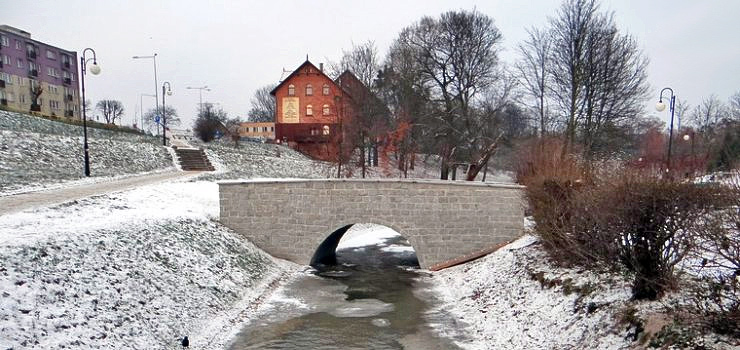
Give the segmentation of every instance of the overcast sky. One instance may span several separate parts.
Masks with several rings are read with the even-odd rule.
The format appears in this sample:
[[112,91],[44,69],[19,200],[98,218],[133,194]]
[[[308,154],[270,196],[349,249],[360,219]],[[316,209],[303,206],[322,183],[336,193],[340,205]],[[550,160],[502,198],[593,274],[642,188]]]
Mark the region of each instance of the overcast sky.
[[[352,44],[373,40],[383,56],[400,30],[426,15],[435,16],[448,10],[475,9],[493,18],[504,37],[502,58],[507,62],[514,62],[516,44],[525,38],[527,27],[543,27],[561,3],[555,0],[419,1],[196,1],[174,0],[87,1],[65,0],[22,1],[0,0],[0,22],[31,32],[34,39],[80,53],[87,47],[95,49],[102,72],[99,76],[88,75],[86,79],[87,95],[94,103],[101,99],[121,99],[126,109],[124,124],[131,124],[139,108],[140,94],[154,94],[153,60],[133,60],[132,56],[157,54],[157,69],[161,102],[162,81],[170,81],[174,92],[166,101],[176,108],[189,127],[198,107],[198,90],[186,90],[187,86],[208,86],[213,91],[203,93],[203,101],[217,103],[232,116],[246,117],[254,90],[266,84],[278,82],[284,69],[292,71],[308,57],[315,63],[339,60],[342,49],[349,49]],[[604,0],[601,7],[614,11],[621,30],[634,35],[650,60],[649,79],[656,100],[661,87],[671,86],[679,98],[695,106],[704,97],[715,94],[723,101],[740,89],[740,26],[740,0],[699,1],[691,0]],[[144,110],[154,107],[154,98],[144,97]],[[660,117],[669,118],[667,111]]]

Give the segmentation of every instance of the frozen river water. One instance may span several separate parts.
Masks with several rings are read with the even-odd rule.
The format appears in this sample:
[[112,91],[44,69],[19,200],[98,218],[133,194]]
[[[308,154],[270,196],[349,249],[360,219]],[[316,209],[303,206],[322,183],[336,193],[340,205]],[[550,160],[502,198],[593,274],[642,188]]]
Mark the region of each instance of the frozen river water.
[[230,349],[459,349],[450,338],[441,338],[435,330],[443,329],[446,334],[462,339],[456,330],[456,321],[443,311],[433,308],[436,301],[430,290],[430,278],[418,269],[418,263],[413,252],[401,236],[384,238],[379,245],[341,249],[337,251],[338,265],[322,267],[305,273],[288,284],[269,301],[272,311],[266,317],[251,324],[241,331]]

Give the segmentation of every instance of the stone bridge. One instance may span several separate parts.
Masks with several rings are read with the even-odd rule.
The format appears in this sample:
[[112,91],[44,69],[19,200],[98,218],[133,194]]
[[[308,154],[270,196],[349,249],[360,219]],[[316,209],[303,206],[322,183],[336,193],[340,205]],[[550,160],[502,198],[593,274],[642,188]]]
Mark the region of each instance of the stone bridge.
[[341,237],[353,223],[372,223],[384,225],[400,233],[414,248],[421,267],[426,268],[497,246],[521,235],[523,230],[522,187],[518,185],[428,180],[394,180],[324,179],[320,180],[219,181],[220,221],[271,255],[302,264],[326,263],[336,259],[334,253]]

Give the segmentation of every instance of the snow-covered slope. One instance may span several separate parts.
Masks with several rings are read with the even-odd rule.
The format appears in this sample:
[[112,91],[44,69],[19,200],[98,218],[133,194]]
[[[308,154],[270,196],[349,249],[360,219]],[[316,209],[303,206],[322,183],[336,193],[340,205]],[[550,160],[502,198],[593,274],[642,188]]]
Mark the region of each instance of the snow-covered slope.
[[204,148],[212,164],[216,167],[216,172],[201,175],[198,179],[205,180],[238,179],[265,178],[325,178],[332,174],[327,163],[313,160],[287,147],[279,145],[254,142],[240,142],[237,147],[233,142],[221,141],[216,141],[203,144],[195,141],[194,145]]
[[82,349],[115,348],[150,349],[175,348],[182,336],[188,336],[193,347],[199,349],[219,349],[238,331],[242,323],[253,311],[254,304],[273,282],[285,276],[289,265],[276,261],[233,232],[212,221],[218,214],[218,186],[208,182],[176,182],[145,186],[134,190],[94,197],[41,210],[0,216],[0,349],[7,349]]
[[[84,178],[83,139],[81,127],[35,117],[19,113],[0,111],[0,195],[53,185],[62,182]],[[158,138],[137,134],[92,128],[88,128],[88,136],[91,176],[104,177],[147,172],[172,167],[172,158]]]

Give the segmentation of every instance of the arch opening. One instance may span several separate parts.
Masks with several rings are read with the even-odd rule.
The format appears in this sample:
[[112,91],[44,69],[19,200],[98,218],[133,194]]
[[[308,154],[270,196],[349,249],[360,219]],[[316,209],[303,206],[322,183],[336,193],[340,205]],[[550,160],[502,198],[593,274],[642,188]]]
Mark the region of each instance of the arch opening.
[[391,228],[383,225],[363,223],[356,223],[343,226],[333,232],[322,241],[317,248],[311,260],[310,266],[331,266],[343,263],[382,266],[399,266],[419,268],[420,264],[414,248],[402,234]]

